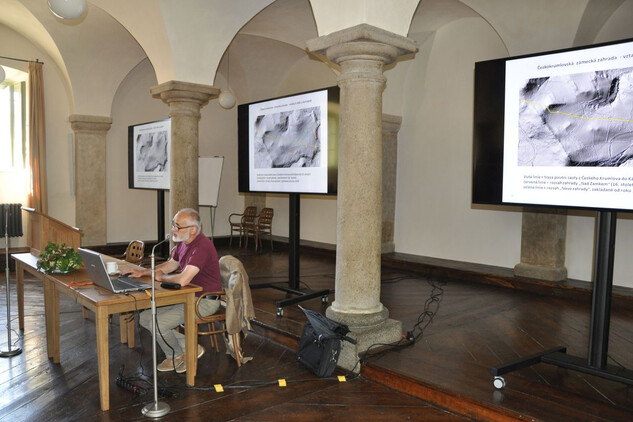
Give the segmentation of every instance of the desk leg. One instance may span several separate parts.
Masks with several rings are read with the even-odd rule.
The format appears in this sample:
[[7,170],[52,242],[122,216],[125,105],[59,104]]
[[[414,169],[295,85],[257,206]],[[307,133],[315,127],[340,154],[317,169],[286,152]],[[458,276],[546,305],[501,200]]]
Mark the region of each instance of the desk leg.
[[127,333],[126,335],[128,343],[128,347],[133,349],[135,346],[135,316],[133,313],[129,313],[127,314],[126,315],[126,323]]
[[126,319],[126,315],[125,313],[121,313],[119,314],[120,334],[120,340],[123,344],[127,343],[128,339],[128,329]]
[[119,313],[120,332],[121,342],[122,344],[128,343],[129,348],[135,348],[135,344],[134,319],[134,314],[130,312],[126,313]]
[[24,268],[21,263],[17,260],[15,260],[16,264],[16,287],[18,306],[19,325],[19,329],[23,331],[24,329]]
[[[186,363],[187,367],[186,376],[186,384],[190,386],[195,386],[195,378],[197,370],[197,340],[196,336],[197,330],[185,329],[186,353]],[[185,327],[195,327],[195,297],[193,293],[186,295],[185,312]]]
[[105,411],[109,410],[109,357],[108,334],[108,311],[103,307],[97,307],[97,311],[95,316],[96,320],[96,334],[98,363],[99,383],[101,410]]
[[53,363],[59,363],[60,359],[59,310],[59,294],[55,287],[53,282],[47,277],[44,277],[43,283],[44,287],[45,316],[46,322],[46,330],[48,357],[53,359]]

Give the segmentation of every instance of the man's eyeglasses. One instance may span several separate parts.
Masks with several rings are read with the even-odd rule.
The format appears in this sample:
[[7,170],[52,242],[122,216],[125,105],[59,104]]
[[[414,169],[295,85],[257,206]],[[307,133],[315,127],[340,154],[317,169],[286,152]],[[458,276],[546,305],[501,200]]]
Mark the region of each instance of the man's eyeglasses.
[[171,222],[171,227],[173,228],[177,228],[175,229],[180,230],[188,228],[194,227],[193,225],[185,226],[181,226],[177,223],[174,221]]

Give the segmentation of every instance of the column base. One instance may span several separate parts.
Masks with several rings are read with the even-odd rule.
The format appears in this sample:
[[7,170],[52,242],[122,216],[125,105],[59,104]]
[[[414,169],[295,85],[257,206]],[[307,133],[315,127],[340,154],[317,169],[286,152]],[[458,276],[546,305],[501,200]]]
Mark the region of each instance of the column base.
[[532,278],[549,281],[562,281],[567,279],[567,271],[566,267],[549,267],[530,264],[523,263],[515,264],[514,273],[517,276]]
[[329,307],[326,311],[326,316],[331,319],[348,326],[350,330],[349,336],[357,341],[356,345],[350,343],[346,341],[341,342],[342,347],[338,362],[338,366],[347,370],[351,370],[355,373],[361,372],[361,367],[358,363],[360,354],[366,352],[369,347],[376,344],[386,344],[398,342],[402,337],[402,322],[388,318],[389,312],[384,306],[380,312],[373,314],[351,314],[338,312]]
[[395,246],[394,242],[386,242],[388,243],[383,243],[381,246],[381,254],[391,253],[395,251]]
[[[342,347],[338,362],[339,367],[358,373],[361,371],[361,366],[358,362],[360,358],[359,355],[365,353],[370,346],[378,344],[388,344],[398,342],[402,337],[402,322],[392,319],[388,319],[380,324],[371,327],[359,328],[353,328],[348,335],[357,341],[356,345],[350,343],[346,341],[341,342]],[[375,351],[381,346],[375,346],[371,349]]]

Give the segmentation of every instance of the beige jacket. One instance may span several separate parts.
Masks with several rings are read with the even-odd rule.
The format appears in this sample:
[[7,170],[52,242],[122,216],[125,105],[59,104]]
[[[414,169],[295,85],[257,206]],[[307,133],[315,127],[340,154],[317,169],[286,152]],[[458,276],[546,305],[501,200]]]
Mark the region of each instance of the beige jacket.
[[247,331],[251,329],[250,319],[254,318],[255,314],[249,284],[249,279],[241,261],[231,255],[227,255],[220,258],[219,263],[223,288],[226,292],[226,325],[228,334],[235,334],[241,331],[246,335]]

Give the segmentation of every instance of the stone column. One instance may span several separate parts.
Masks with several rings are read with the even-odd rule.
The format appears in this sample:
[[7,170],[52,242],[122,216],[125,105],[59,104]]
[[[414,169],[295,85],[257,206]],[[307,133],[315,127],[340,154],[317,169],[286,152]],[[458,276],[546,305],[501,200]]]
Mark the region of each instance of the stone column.
[[339,85],[341,89],[340,98],[340,122],[337,215],[337,236],[335,300],[325,313],[329,318],[347,324],[358,342],[356,346],[344,342],[338,365],[350,369],[354,368],[359,354],[375,343],[389,343],[401,339],[402,323],[388,318],[389,312],[380,302],[382,213],[382,94],[386,81],[383,74],[384,66],[393,62],[402,55],[415,53],[417,49],[414,41],[366,24],[362,24],[309,41],[307,45],[309,51],[325,57],[340,67]]
[[401,126],[402,118],[398,116],[383,114],[382,125],[383,146],[382,175],[383,180],[382,185],[383,191],[382,196],[383,200],[382,213],[382,238],[381,253],[387,253],[395,251],[394,238],[395,204],[396,197],[397,153],[397,136]]
[[82,115],[70,115],[69,120],[75,136],[75,206],[76,210],[75,225],[83,231],[82,246],[105,245],[107,241],[106,222],[106,136],[112,122],[111,117]]
[[252,206],[256,206],[259,213],[266,206],[266,195],[263,193],[249,193],[244,195],[245,207]]
[[567,270],[565,266],[566,220],[566,210],[546,209],[535,209],[528,212],[524,210],[522,218],[521,262],[515,266],[514,271],[515,275],[551,281],[561,281],[567,279]]
[[170,197],[169,211],[171,217],[180,209],[187,207],[198,209],[199,203],[198,190],[199,129],[200,111],[211,99],[217,98],[220,90],[210,86],[184,82],[170,81],[154,87],[149,90],[154,98],[159,98],[170,107],[169,116],[171,120],[171,136],[169,157],[170,163]]

